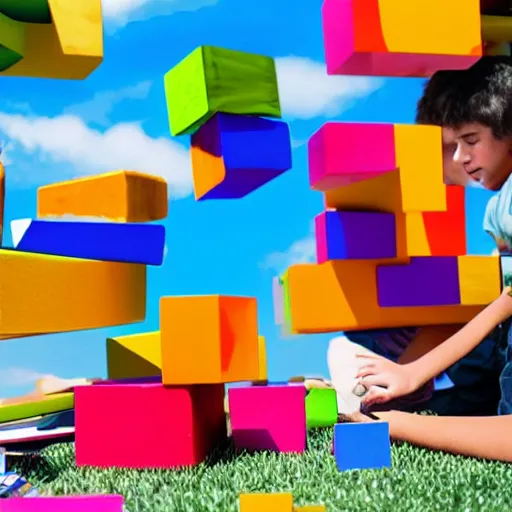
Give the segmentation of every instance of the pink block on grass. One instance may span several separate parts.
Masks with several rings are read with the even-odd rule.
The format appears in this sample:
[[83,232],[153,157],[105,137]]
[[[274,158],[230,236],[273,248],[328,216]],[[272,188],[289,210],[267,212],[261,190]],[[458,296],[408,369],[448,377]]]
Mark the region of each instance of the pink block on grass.
[[89,496],[72,496],[50,497],[18,498],[0,499],[0,512],[123,512],[123,497],[119,495],[94,495]]
[[360,181],[373,178],[396,169],[396,161],[394,143],[394,125],[381,123],[361,123],[327,122],[308,141],[309,178],[311,188],[322,191],[326,191]]
[[233,441],[237,450],[259,451],[264,450],[292,453],[302,453],[306,448],[305,386],[299,386],[276,385],[277,386],[263,386],[232,388],[228,390],[229,406]]
[[224,385],[220,384],[164,387],[160,384],[110,384],[79,387],[75,388],[75,441],[77,466],[111,467],[140,469],[145,468],[172,468],[195,465],[205,460],[208,455],[226,435],[226,424],[224,408]]

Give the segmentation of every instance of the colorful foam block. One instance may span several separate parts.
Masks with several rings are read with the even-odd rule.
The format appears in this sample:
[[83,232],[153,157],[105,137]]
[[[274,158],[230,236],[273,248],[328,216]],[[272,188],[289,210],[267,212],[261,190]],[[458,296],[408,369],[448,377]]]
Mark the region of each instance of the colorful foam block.
[[292,167],[291,142],[289,128],[286,123],[256,117],[217,113],[192,136],[191,151],[195,198],[204,200],[211,199],[232,199],[244,197]]
[[378,300],[380,307],[401,307],[420,306],[453,305],[460,304],[461,296],[460,294],[457,257],[415,257],[407,264],[377,266],[377,280]]
[[315,217],[315,231],[317,258],[318,264],[328,260],[343,259],[367,259],[392,258],[396,256],[397,250],[395,216],[390,213],[369,212],[327,211]]
[[[78,2],[70,2],[66,0],[48,0],[48,5],[51,16],[51,23],[48,23],[48,12],[47,7],[22,12],[18,5],[3,14],[13,14],[23,21],[28,21],[25,25],[25,47],[22,60],[0,72],[0,75],[62,79],[85,79],[103,62],[103,26],[101,0],[90,0]],[[28,2],[15,2],[20,5]],[[36,3],[30,2],[32,6],[36,7]]]
[[320,265],[314,264],[300,264],[289,267],[287,274],[287,286],[285,290],[285,302],[288,301],[290,306],[286,315],[286,322],[293,333],[304,334],[395,327],[404,327],[414,325],[436,325],[465,323],[473,318],[484,307],[463,305],[447,306],[384,307],[380,307],[377,298],[376,269],[379,264],[396,264],[396,260],[335,260]]
[[256,298],[229,296],[209,295],[207,296],[191,296],[161,297],[160,302],[160,325],[162,349],[162,373],[163,383],[167,385],[181,384],[224,383],[255,380],[259,380],[259,351],[257,309]]
[[267,362],[267,358],[266,341],[264,336],[258,336],[258,366],[259,372],[258,377],[258,381],[266,381],[268,378]]
[[327,510],[325,505],[305,505],[307,506],[295,507],[293,508],[293,512],[326,512],[326,509]]
[[338,414],[336,391],[335,389],[312,388],[307,393],[305,401],[307,429],[326,427],[329,427],[333,425],[337,422]]
[[118,171],[51,184],[38,188],[37,205],[37,218],[51,218],[67,216],[80,217],[99,217],[113,221],[134,223],[139,222],[148,222],[164,219],[168,212],[168,198],[167,183],[161,178],[146,174],[130,171]]
[[203,461],[211,451],[226,435],[226,423],[223,405],[224,389],[223,385],[198,385],[186,387],[165,387],[160,384],[110,384],[75,388],[75,428],[76,462],[77,466],[132,468],[172,468],[195,465]]
[[0,401],[0,423],[18,420],[57,412],[72,409],[74,402],[74,394],[70,392],[68,393],[58,393],[44,396],[32,397],[27,399],[27,397],[22,397],[18,400],[12,399],[5,400]]
[[[427,4],[412,2],[404,3],[400,0],[326,0],[323,4],[322,12],[327,70],[328,75],[403,76],[426,77],[440,69],[465,69],[482,57],[480,13],[480,0],[454,0],[448,4],[440,0],[434,0]],[[432,27],[435,27],[435,37],[432,36]]]
[[24,335],[73,331],[128,324],[144,321],[146,312],[146,267],[142,265],[88,260],[26,253],[14,250],[0,250],[0,335]]
[[239,508],[240,512],[260,512],[264,510],[267,512],[294,512],[293,503],[293,495],[290,493],[241,493],[239,497]]
[[264,450],[300,453],[306,449],[306,433],[305,386],[264,386],[231,388],[228,390],[229,406],[231,420],[232,436],[237,450],[259,451]]
[[20,219],[11,222],[11,228],[14,247],[21,251],[103,261],[112,261],[150,265],[161,265],[164,257],[165,243],[165,227],[161,225],[131,224],[123,223],[92,222],[52,221],[25,219]]
[[0,508],[1,512],[103,512],[123,512],[124,498],[119,495],[89,495],[85,496],[51,496],[23,498],[16,498],[4,499],[0,504]]
[[281,113],[275,64],[273,58],[260,55],[211,46],[201,46],[195,50],[165,75],[164,82],[171,134],[175,136],[193,132],[218,112],[237,114],[281,118]]
[[343,423],[334,425],[334,455],[338,469],[341,471],[357,469],[374,469],[387,468],[391,467],[391,450],[389,434],[389,424],[386,422],[376,422],[366,423]]
[[[339,194],[335,193],[337,209],[351,209],[355,203],[359,207],[354,209],[365,210],[365,203],[369,202],[372,209],[392,212],[445,211],[447,207],[446,190],[443,180],[441,128],[436,126],[371,123],[327,122],[311,138],[308,143],[310,184],[313,189],[325,191],[347,187],[346,191],[341,190]],[[352,190],[361,180],[380,179],[377,187],[371,186],[372,190],[376,189],[382,197],[385,193],[387,197],[379,198],[368,194],[368,185]],[[369,140],[378,144],[376,150],[368,151],[367,146]],[[386,178],[381,175],[393,174],[393,170],[397,174]],[[343,204],[343,197],[348,198],[347,202],[352,204]],[[382,209],[382,202],[387,207]]]
[[481,256],[466,255],[457,257],[458,266],[461,304],[476,305],[487,305],[496,299],[501,294],[502,284],[500,262],[499,256]]
[[107,371],[109,379],[123,379],[144,377],[161,375],[161,350],[160,331],[108,338],[106,342],[107,360]]
[[0,12],[0,72],[9,68],[21,60],[25,50],[25,25],[18,21],[11,19]]
[[51,23],[52,21],[48,0],[31,0],[27,1],[7,0],[3,0],[0,5],[0,12],[12,19],[15,20],[27,23]]

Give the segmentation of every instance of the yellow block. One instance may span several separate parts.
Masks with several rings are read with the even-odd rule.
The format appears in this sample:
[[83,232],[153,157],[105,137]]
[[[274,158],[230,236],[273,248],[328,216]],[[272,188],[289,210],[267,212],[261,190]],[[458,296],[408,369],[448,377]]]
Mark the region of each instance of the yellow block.
[[161,350],[160,331],[155,331],[146,333],[123,336],[107,339],[107,361],[108,377],[111,379],[117,379],[147,377],[161,375]]
[[326,512],[326,509],[327,510],[325,505],[307,505],[309,506],[295,507],[293,508],[294,512]]
[[53,22],[52,24],[41,24],[29,23],[25,24],[26,36],[24,58],[0,74],[6,76],[17,76],[62,79],[85,79],[103,62],[103,28],[101,0],[82,0],[78,1],[60,0],[48,0]]
[[34,334],[64,332],[107,327],[144,321],[146,306],[146,267],[142,265],[78,259],[21,252],[12,250],[0,250],[0,335]]
[[436,126],[396,124],[394,128],[395,151],[397,165],[400,171],[400,183],[402,199],[402,212],[445,211],[447,208],[446,187],[443,180],[443,170],[442,137],[441,128]]
[[291,318],[291,327],[294,332],[301,334],[331,332],[347,330],[395,327],[402,327],[414,325],[458,324],[467,322],[484,308],[480,306],[469,306],[465,305],[420,307],[391,307],[381,308],[378,304],[376,285],[376,268],[378,264],[396,263],[397,260],[335,260],[320,265],[312,264],[294,265],[288,269],[288,281]]
[[102,217],[113,221],[124,222],[146,222],[164,219],[168,212],[168,194],[166,181],[159,177],[132,171],[118,171],[76,179],[44,186],[38,189],[38,217],[43,218],[69,216],[94,217]]
[[465,255],[458,257],[459,283],[460,288],[461,304],[472,305],[487,305],[496,299],[501,294],[501,269],[499,256],[481,256]]
[[440,54],[465,55],[474,54],[476,48],[481,45],[480,0],[431,0],[427,1],[379,0],[379,7],[382,30],[384,39],[389,52],[413,54]]
[[365,210],[398,213],[406,213],[428,211],[446,211],[447,207],[446,187],[443,181],[442,142],[441,128],[436,126],[416,125],[399,125],[394,125],[394,135],[397,170],[366,180],[328,191],[324,193],[326,209]]
[[2,243],[3,233],[4,212],[5,194],[5,175],[4,166],[0,160],[0,244]]
[[291,493],[253,493],[249,494],[240,494],[239,499],[239,508],[240,512],[293,512],[293,497]]
[[396,213],[397,257],[428,256],[432,253],[428,239],[423,214],[420,212],[412,212],[408,213]]
[[264,336],[258,336],[258,345],[259,367],[259,375],[258,380],[263,381],[268,379],[267,357],[266,348],[266,341]]

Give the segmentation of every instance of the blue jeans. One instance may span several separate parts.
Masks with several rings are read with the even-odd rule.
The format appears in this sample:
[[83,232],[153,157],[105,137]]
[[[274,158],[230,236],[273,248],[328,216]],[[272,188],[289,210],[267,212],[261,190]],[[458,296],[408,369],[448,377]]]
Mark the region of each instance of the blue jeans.
[[512,414],[512,329],[509,327],[507,338],[507,345],[500,347],[501,352],[504,363],[504,366],[499,379],[500,387],[500,400],[498,406],[498,415],[505,415]]

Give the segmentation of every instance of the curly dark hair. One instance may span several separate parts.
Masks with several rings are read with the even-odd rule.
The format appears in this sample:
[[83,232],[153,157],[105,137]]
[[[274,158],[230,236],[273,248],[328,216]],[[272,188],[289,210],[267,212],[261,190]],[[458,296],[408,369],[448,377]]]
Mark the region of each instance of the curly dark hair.
[[478,123],[491,128],[494,136],[500,139],[512,133],[512,57],[499,57],[484,57],[472,66],[466,70],[442,70],[435,73],[425,85],[423,95],[417,105],[416,122],[420,124],[429,124],[457,128],[468,123]]

